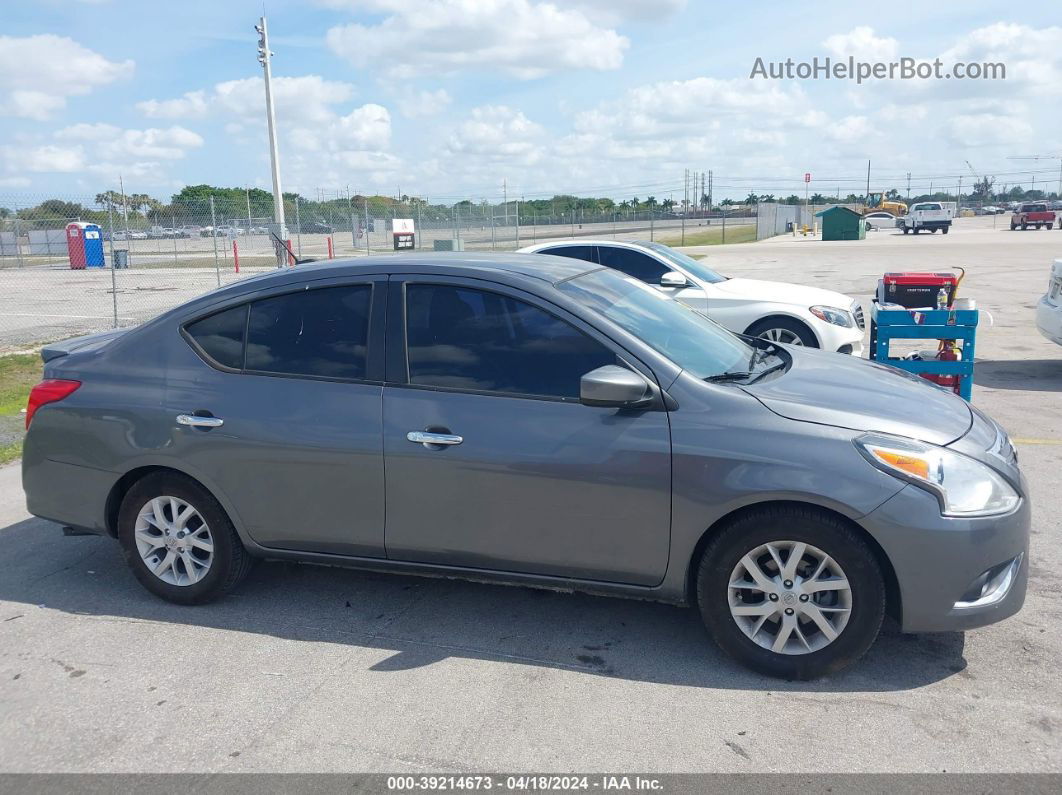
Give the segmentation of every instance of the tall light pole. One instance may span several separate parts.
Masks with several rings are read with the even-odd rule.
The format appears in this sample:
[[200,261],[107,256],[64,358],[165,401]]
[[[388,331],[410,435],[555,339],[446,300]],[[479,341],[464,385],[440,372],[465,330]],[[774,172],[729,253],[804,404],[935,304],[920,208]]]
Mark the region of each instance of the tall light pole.
[[[285,216],[279,168],[279,156],[276,132],[275,113],[271,83],[271,60],[272,54],[269,48],[266,16],[262,16],[255,30],[259,34],[258,51],[258,61],[263,66],[269,144],[270,148],[274,210],[275,234],[287,245],[288,234],[285,225]],[[277,248],[277,268],[284,267],[287,262],[287,252],[278,243]]]

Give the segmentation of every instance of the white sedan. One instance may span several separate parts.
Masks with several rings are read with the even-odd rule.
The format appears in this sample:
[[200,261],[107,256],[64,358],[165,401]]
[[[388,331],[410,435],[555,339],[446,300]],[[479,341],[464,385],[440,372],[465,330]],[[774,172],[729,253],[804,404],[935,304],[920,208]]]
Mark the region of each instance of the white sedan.
[[864,319],[859,302],[838,292],[788,283],[724,277],[700,262],[662,244],[651,242],[624,242],[609,240],[569,240],[542,243],[520,249],[521,253],[536,253],[564,256],[601,264],[651,285],[708,316],[731,331],[787,344],[807,346],[856,355],[862,354]]
[[883,231],[887,230],[896,231],[896,217],[890,213],[882,211],[866,214],[865,219],[867,231],[876,230]]
[[1038,304],[1036,312],[1037,327],[1044,337],[1057,344],[1062,345],[1062,259],[1055,259],[1047,291]]

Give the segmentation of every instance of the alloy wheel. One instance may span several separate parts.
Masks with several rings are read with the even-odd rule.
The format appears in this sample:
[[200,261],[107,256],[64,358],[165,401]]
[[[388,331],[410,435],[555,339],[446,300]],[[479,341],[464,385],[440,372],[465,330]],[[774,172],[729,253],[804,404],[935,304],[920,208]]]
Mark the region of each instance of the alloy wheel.
[[790,330],[785,328],[774,328],[766,330],[759,334],[759,338],[773,342],[799,346],[803,345],[801,338],[797,334]]
[[852,611],[852,589],[847,577],[835,560],[821,550],[804,542],[780,540],[760,545],[744,555],[732,571],[728,586],[729,608],[734,621],[746,636],[760,646],[778,654],[799,655],[819,651],[837,639],[847,624]]
[[209,570],[214,558],[214,544],[209,527],[197,509],[185,500],[171,496],[160,496],[151,500],[142,507],[136,518],[133,536],[139,553],[148,570],[165,583],[178,586],[191,586],[202,580]]

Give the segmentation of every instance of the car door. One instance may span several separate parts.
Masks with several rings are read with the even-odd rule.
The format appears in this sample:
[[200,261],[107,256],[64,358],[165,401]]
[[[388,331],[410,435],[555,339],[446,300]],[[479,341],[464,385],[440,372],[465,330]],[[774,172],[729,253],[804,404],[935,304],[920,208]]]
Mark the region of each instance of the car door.
[[383,320],[386,276],[354,280],[326,280],[289,286],[183,324],[189,362],[174,366],[168,379],[167,406],[178,420],[174,454],[220,489],[255,542],[267,547],[342,554],[384,557],[382,430]]
[[390,559],[645,585],[660,583],[667,565],[670,527],[670,437],[668,415],[664,410],[623,410],[582,405],[578,400],[580,375],[606,364],[629,363],[623,352],[581,321],[533,295],[476,280],[420,276],[392,277],[390,288],[387,377],[384,393],[384,444],[386,467],[386,549]]

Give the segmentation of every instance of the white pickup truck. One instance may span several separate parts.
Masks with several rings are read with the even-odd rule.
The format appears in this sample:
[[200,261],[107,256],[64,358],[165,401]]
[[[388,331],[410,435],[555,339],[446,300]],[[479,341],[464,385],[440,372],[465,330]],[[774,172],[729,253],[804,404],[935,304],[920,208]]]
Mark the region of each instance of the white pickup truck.
[[907,214],[897,219],[896,226],[902,230],[905,235],[911,232],[917,234],[923,230],[935,233],[939,228],[945,235],[949,232],[954,212],[952,208],[944,205],[940,202],[921,202],[913,205]]

